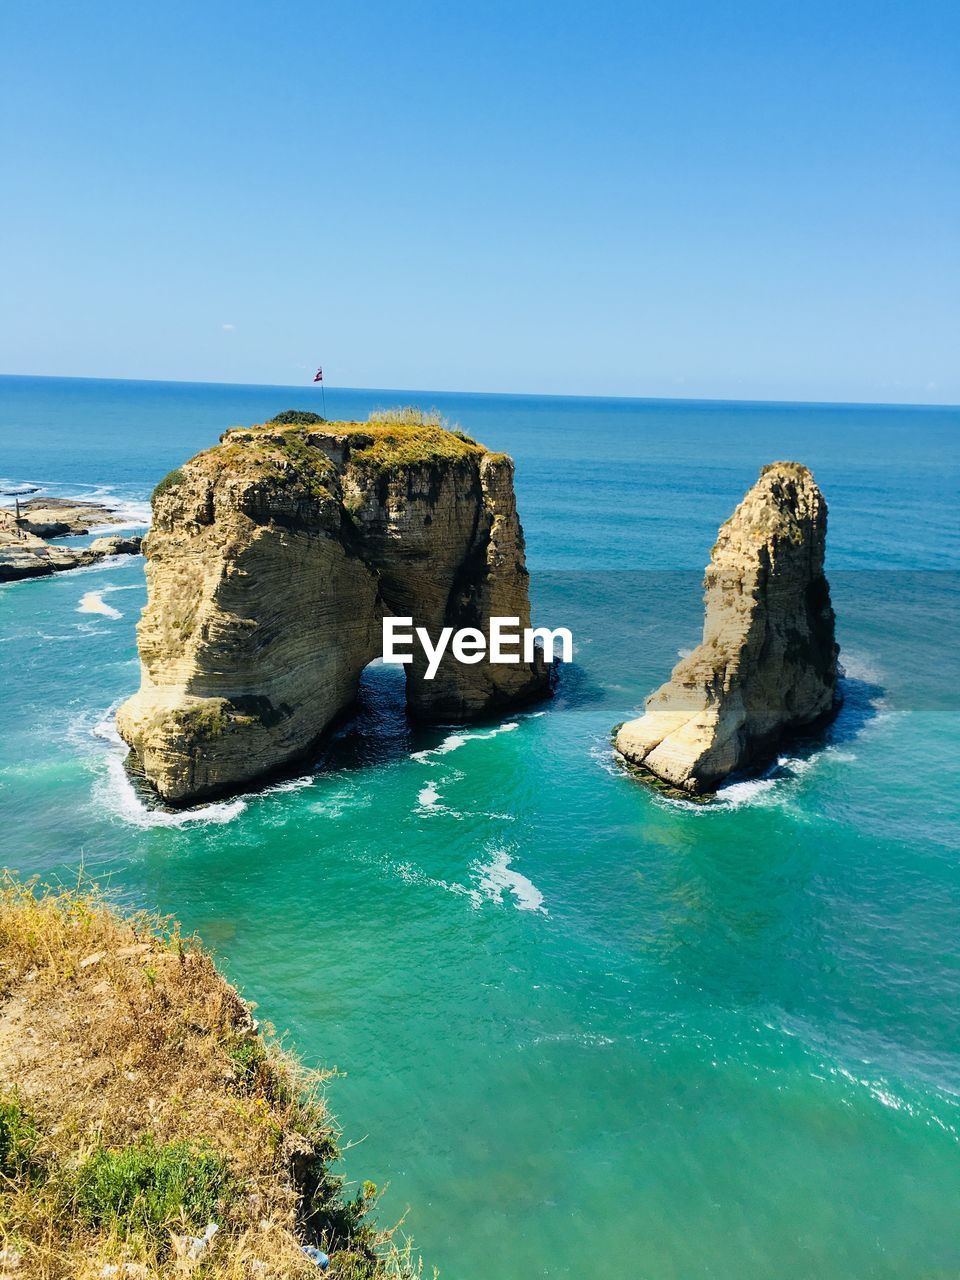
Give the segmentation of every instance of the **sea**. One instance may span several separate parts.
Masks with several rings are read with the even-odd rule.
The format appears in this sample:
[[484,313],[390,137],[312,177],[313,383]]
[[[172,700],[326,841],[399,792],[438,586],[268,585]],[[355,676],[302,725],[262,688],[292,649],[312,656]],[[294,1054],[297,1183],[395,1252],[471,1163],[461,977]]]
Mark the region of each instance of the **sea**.
[[[0,861],[26,877],[98,880],[122,905],[171,913],[213,949],[227,974],[309,1065],[334,1070],[327,1098],[345,1133],[344,1176],[381,1185],[380,1221],[397,1222],[446,1280],[772,1280],[943,1280],[960,1276],[960,412],[955,408],[536,397],[324,388],[327,417],[364,419],[375,408],[417,403],[514,458],[536,623],[571,628],[575,652],[550,701],[485,725],[419,728],[406,718],[400,669],[374,664],[365,672],[355,709],[313,759],[264,788],[178,812],[147,804],[128,779],[112,712],[139,684],[135,626],[146,597],[141,557],[0,588]],[[829,502],[828,571],[837,615],[845,704],[823,735],[790,743],[764,773],[730,782],[709,805],[655,795],[617,766],[610,735],[700,639],[703,570],[719,527],[767,462],[787,458],[810,465]],[[121,510],[118,525],[141,528],[156,481],[231,426],[261,421],[286,408],[321,409],[318,388],[0,377],[0,490],[107,499]]]

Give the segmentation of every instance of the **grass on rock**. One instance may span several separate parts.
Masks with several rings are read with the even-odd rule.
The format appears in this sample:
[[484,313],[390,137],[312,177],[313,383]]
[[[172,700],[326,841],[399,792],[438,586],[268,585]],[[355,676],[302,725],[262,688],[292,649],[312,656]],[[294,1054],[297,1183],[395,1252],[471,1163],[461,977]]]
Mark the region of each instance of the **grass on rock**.
[[[451,428],[437,411],[424,411],[415,407],[374,410],[366,424],[359,426],[354,433],[358,438],[358,446],[351,454],[351,461],[362,468],[377,471],[426,463],[455,462],[478,458],[485,453],[484,448],[464,432]],[[362,437],[370,438],[368,444]]]
[[180,1219],[191,1225],[221,1220],[239,1192],[230,1175],[227,1160],[208,1146],[181,1141],[158,1145],[149,1134],[117,1150],[98,1148],[80,1167],[76,1178],[75,1201],[80,1219],[94,1226],[114,1228],[127,1235],[141,1232],[161,1245],[170,1224]]
[[151,504],[155,503],[159,497],[169,490],[177,487],[185,480],[185,474],[181,468],[176,468],[170,472],[160,480],[153,490],[151,497]]
[[[0,884],[0,1082],[0,1145],[0,1251],[14,1280],[98,1280],[103,1276],[224,1278],[228,1280],[294,1280],[319,1273],[302,1246],[313,1243],[331,1256],[331,1280],[410,1280],[423,1274],[419,1261],[369,1218],[379,1196],[369,1183],[349,1195],[336,1169],[339,1133],[324,1104],[324,1075],[306,1070],[257,1027],[247,1006],[196,940],[182,937],[176,925],[149,915],[121,916],[95,888],[48,890],[7,876]],[[220,1228],[198,1260],[184,1257],[183,1238],[202,1235],[210,1221]]]

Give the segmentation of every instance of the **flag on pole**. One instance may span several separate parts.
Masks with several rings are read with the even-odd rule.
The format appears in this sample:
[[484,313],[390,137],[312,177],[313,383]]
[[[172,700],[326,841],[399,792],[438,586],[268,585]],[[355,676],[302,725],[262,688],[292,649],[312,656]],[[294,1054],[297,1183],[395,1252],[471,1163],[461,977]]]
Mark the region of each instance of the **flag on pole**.
[[316,383],[323,383],[323,376],[322,367],[317,369],[317,371],[313,381]]

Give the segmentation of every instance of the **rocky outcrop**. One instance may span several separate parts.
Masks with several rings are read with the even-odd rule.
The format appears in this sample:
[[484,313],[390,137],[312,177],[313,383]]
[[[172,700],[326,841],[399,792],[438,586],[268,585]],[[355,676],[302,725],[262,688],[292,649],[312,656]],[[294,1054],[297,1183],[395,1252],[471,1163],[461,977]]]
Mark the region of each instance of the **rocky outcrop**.
[[102,526],[118,522],[119,514],[103,503],[88,500],[39,497],[19,503],[20,527],[25,531],[44,539],[87,534],[98,526]]
[[140,547],[140,537],[104,537],[95,540],[87,547],[55,547],[33,531],[28,521],[9,510],[0,508],[0,583],[40,577],[91,565],[107,556],[119,554],[138,554]]
[[142,540],[141,536],[128,536],[112,535],[97,538],[91,543],[89,549],[95,556],[102,557],[118,555],[133,555],[141,553]]
[[[359,423],[326,423],[312,415],[287,412],[268,424],[225,432],[220,443],[171,474],[155,491],[153,527],[145,543],[149,601],[137,631],[143,676],[140,690],[119,709],[117,724],[144,774],[164,798],[177,804],[238,788],[303,755],[354,697],[363,667],[381,654],[384,613],[411,617],[434,636],[441,627],[483,626],[492,613],[520,618],[521,628],[530,624],[523,538],[514,502],[512,461],[418,416]],[[413,713],[426,720],[467,721],[540,696],[548,691],[547,669],[539,659],[532,664],[467,666],[447,658],[432,682],[425,679],[425,660],[414,645],[415,662],[406,668],[408,702]]]
[[779,462],[769,465],[720,531],[705,577],[705,618],[702,644],[674,668],[671,679],[648,699],[643,717],[621,725],[615,744],[626,760],[676,788],[694,794],[710,792],[731,773],[770,757],[784,736],[810,726],[831,714],[837,704],[837,647],[834,636],[834,616],[824,569],[827,505],[809,470],[798,463]]

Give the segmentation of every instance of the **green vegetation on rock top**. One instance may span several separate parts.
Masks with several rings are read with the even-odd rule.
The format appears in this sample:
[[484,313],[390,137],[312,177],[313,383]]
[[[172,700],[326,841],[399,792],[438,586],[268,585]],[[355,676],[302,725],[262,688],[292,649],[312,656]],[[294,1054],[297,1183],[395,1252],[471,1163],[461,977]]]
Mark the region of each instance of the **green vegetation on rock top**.
[[324,424],[327,420],[318,414],[308,411],[289,409],[279,413],[269,420],[269,425],[317,425]]
[[408,407],[373,411],[367,423],[352,427],[342,434],[358,438],[350,460],[360,467],[380,471],[412,465],[479,458],[486,452],[484,447],[460,430],[450,428],[436,411],[425,412],[418,408]]
[[185,478],[184,471],[180,468],[176,468],[163,477],[155,487],[151,496],[151,504],[155,503],[161,495],[169,490],[179,486]]
[[794,461],[780,460],[763,465],[760,472],[761,477],[773,471],[783,472],[791,475],[798,479],[812,478],[812,473],[805,465]]
[[[256,458],[261,450],[271,452],[274,458],[294,461],[305,479],[325,481],[334,468],[325,450],[330,439],[342,441],[349,449],[349,462],[363,469],[380,472],[399,467],[477,459],[487,454],[485,447],[460,429],[449,425],[437,411],[408,406],[374,410],[366,422],[326,420],[308,411],[286,410],[267,421],[248,428],[232,428],[221,437],[221,447],[210,453],[221,466],[227,460]],[[310,427],[322,427],[321,440],[312,435]]]

